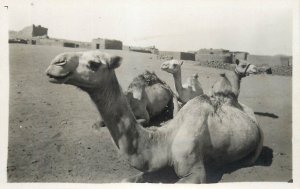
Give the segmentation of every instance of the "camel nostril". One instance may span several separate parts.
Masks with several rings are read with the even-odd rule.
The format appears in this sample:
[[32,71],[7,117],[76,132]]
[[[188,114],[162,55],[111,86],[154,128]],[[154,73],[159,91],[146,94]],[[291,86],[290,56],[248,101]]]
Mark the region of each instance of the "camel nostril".
[[162,69],[166,69],[168,67],[166,65],[162,65],[161,68]]
[[51,74],[47,73],[46,74],[48,77],[53,78],[53,76]]
[[65,60],[60,60],[55,62],[54,65],[58,66],[62,66],[66,64],[67,62],[67,60],[63,59]]

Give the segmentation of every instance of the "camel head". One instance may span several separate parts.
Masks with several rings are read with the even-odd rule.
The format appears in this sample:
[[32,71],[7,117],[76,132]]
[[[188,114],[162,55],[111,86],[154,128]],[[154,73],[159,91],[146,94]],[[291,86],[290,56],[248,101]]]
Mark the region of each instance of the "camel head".
[[161,66],[161,70],[165,71],[172,74],[176,73],[180,70],[183,63],[183,61],[175,60],[168,60],[170,61],[163,62]]
[[251,64],[248,62],[244,60],[235,59],[234,62],[236,65],[235,69],[235,73],[236,73],[241,77],[245,77],[251,74],[255,74],[259,71],[257,71],[257,67],[255,65]]
[[117,56],[111,56],[105,53],[98,51],[87,51],[85,52],[70,52],[62,53],[56,56],[51,62],[49,66],[46,71],[47,76],[49,77],[49,81],[53,83],[64,84],[70,84],[82,88],[96,88],[103,85],[104,81],[111,77],[114,69],[120,66],[121,57]]

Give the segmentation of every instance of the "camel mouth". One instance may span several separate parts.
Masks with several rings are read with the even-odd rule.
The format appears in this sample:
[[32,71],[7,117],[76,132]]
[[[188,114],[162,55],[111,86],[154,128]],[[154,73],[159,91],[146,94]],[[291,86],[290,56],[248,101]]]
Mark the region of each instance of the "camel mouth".
[[172,69],[171,71],[168,67],[161,67],[161,70],[172,74],[175,73]]
[[64,83],[67,79],[72,73],[73,72],[69,72],[69,73],[62,75],[58,75],[60,76],[53,75],[49,73],[47,73],[48,78],[49,76],[49,81],[53,83]]
[[258,71],[257,70],[253,70],[253,71],[248,72],[248,75],[254,75],[258,74]]
[[162,70],[166,71],[168,68],[166,66],[162,65],[161,67],[161,71]]

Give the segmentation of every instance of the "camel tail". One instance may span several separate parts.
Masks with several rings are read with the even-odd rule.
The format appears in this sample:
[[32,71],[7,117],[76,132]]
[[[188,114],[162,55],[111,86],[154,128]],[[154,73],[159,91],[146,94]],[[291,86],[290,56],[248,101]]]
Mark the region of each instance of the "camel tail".
[[263,146],[264,137],[262,129],[261,130],[260,126],[258,126],[260,135],[260,140],[258,145],[254,154],[248,158],[247,158],[246,162],[245,162],[247,166],[251,166],[252,165],[256,162],[258,158],[261,153]]

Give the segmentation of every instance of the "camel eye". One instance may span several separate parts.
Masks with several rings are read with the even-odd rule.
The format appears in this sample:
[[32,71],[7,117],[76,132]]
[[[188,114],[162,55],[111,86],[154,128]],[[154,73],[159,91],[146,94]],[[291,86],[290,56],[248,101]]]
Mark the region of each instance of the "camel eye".
[[248,65],[242,65],[242,68],[244,68]]
[[89,61],[88,64],[88,66],[91,70],[96,71],[98,70],[101,65],[102,64],[97,62],[91,61]]

